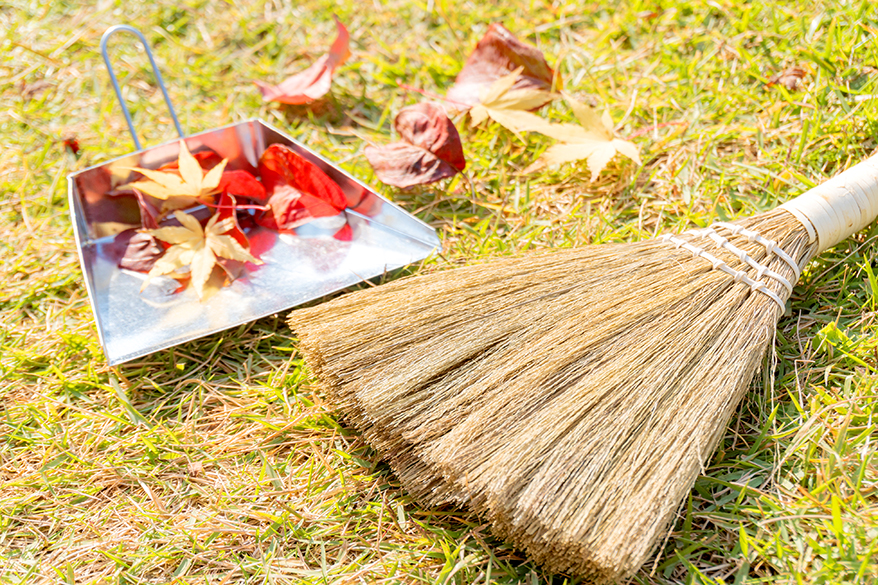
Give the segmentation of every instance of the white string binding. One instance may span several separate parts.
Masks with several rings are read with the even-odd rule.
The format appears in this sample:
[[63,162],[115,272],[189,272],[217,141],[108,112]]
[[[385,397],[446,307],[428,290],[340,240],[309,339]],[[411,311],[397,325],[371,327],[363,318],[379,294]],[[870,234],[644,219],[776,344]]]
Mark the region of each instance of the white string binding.
[[[709,239],[715,243],[716,247],[725,249],[732,253],[745,263],[757,270],[757,279],[767,277],[775,280],[788,290],[788,294],[792,294],[793,286],[785,277],[752,259],[745,251],[733,245],[725,238],[717,233],[714,228],[717,227],[726,227],[731,224],[715,224],[707,228],[699,230],[691,230],[685,233]],[[770,240],[766,240],[757,234],[755,235],[773,246],[772,250],[776,249],[776,244]],[[751,243],[755,239],[750,239]]]
[[730,267],[722,260],[700,248],[691,244],[685,240],[670,234],[661,235],[661,240],[665,242],[670,242],[674,244],[676,248],[682,248],[692,253],[694,256],[703,258],[711,262],[713,269],[719,270],[731,276],[734,282],[746,284],[753,290],[764,294],[776,302],[782,313],[785,311],[785,303],[779,296],[765,286],[765,283],[751,279],[744,271],[737,271]]
[[766,251],[769,255],[775,255],[787,264],[794,274],[796,282],[800,277],[800,270],[795,260],[781,248],[778,245],[775,241],[764,238],[759,234],[753,230],[746,229],[742,226],[725,222],[716,222],[710,227],[721,227],[729,230],[734,235],[742,235],[746,236],[749,242],[755,242],[765,247]]

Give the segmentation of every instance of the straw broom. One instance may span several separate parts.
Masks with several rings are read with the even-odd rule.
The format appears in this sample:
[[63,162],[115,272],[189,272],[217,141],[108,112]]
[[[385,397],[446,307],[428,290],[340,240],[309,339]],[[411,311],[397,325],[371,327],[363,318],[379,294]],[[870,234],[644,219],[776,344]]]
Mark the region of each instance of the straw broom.
[[525,255],[401,280],[291,313],[289,323],[299,336],[301,350],[327,395],[390,463],[407,489],[426,504],[459,503],[490,519],[494,530],[552,571],[569,572],[600,584],[629,576],[647,559],[714,449],[772,341],[775,327],[799,274],[812,257],[868,225],[878,214],[878,155],[774,210],[729,224],[634,243],[601,245]]

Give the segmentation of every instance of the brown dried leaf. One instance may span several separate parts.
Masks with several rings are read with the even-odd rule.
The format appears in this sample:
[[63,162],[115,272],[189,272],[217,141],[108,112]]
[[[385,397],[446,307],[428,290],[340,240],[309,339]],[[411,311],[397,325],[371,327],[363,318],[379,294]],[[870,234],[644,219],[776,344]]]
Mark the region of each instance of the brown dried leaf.
[[[549,92],[552,88],[555,73],[546,61],[542,52],[532,45],[521,42],[508,30],[499,23],[493,23],[466,62],[446,96],[451,103],[470,106],[480,103],[483,94],[494,82],[520,68],[522,72],[511,89],[518,90],[533,89]],[[550,96],[543,103],[533,107],[538,107],[550,101]]]
[[115,236],[114,245],[121,247],[125,246],[118,264],[120,268],[146,273],[152,269],[155,263],[164,253],[164,249],[154,236],[134,230],[127,230]]
[[787,89],[790,91],[796,91],[802,84],[803,80],[807,74],[807,72],[804,68],[797,66],[787,68],[770,78],[767,85],[770,86],[777,84],[783,85]]
[[370,146],[365,149],[365,154],[379,179],[384,183],[402,188],[434,182],[452,176],[465,169],[466,163],[458,131],[441,106],[433,102],[424,102],[401,109],[393,123],[402,141],[378,147]]

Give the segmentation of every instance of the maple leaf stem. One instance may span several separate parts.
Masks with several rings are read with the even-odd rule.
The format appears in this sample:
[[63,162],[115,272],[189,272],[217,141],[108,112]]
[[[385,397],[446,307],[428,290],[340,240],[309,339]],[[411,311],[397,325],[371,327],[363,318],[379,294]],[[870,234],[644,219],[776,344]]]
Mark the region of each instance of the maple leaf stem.
[[402,89],[415,92],[424,96],[451,104],[461,109],[466,110],[470,109],[471,105],[461,102],[449,99],[445,97],[429,91],[417,88],[416,87],[401,83],[399,86]]

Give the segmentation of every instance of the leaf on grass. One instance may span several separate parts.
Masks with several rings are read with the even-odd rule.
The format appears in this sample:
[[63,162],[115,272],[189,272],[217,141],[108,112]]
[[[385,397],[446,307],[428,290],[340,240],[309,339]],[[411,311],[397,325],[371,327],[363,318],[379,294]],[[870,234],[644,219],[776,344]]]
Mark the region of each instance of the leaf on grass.
[[804,68],[797,66],[787,68],[770,78],[767,86],[770,86],[778,84],[782,85],[790,91],[794,91],[800,87],[804,78],[807,74],[807,72]]
[[[515,81],[514,90],[535,89],[547,92],[551,90],[555,74],[546,61],[542,52],[535,47],[520,41],[508,30],[499,23],[494,23],[490,27],[466,62],[446,96],[450,102],[470,106],[479,103],[484,92],[488,90],[494,82],[520,68],[522,73]],[[550,101],[551,97],[547,97],[541,105]]]
[[475,105],[470,109],[471,125],[476,126],[489,118],[520,136],[520,132],[532,131],[541,132],[549,123],[544,119],[528,111],[538,108],[552,99],[552,95],[540,89],[529,88],[519,89],[514,89],[516,82],[521,76],[522,68],[518,67],[515,71],[496,80],[481,96],[481,103]]
[[261,91],[265,101],[274,101],[287,104],[298,105],[310,103],[322,97],[329,92],[334,72],[350,55],[349,46],[349,32],[338,18],[334,16],[337,29],[337,36],[328,53],[324,55],[306,69],[288,78],[277,86],[258,81],[254,81]]
[[565,94],[565,97],[580,125],[567,123],[549,124],[540,132],[561,142],[548,148],[541,158],[523,172],[528,173],[550,165],[556,165],[586,159],[593,181],[615,154],[620,153],[641,165],[638,148],[631,142],[615,138],[612,120],[607,112],[601,117],[590,107]]
[[181,140],[176,170],[164,171],[132,167],[131,169],[143,174],[147,179],[130,183],[128,187],[137,189],[150,196],[167,201],[173,198],[183,198],[174,202],[174,208],[178,209],[195,204],[199,198],[215,194],[227,161],[222,161],[205,174],[197,159],[190,153],[184,141]]
[[393,124],[402,141],[378,147],[370,146],[365,149],[364,153],[379,179],[386,184],[402,188],[434,182],[452,176],[465,169],[466,163],[458,131],[441,106],[433,102],[424,102],[401,109]]
[[[219,214],[213,215],[204,228],[197,219],[181,211],[175,211],[174,216],[181,225],[177,227],[165,227],[145,232],[171,245],[148,273],[149,278],[177,273],[188,266],[192,285],[201,300],[208,298],[222,283],[211,277],[219,257],[257,264],[262,264],[260,260],[251,255],[236,239],[226,234],[236,226],[232,217],[220,220]],[[150,282],[148,278],[143,287]]]
[[63,137],[61,141],[65,148],[73,155],[78,157],[81,151],[81,148],[78,140],[75,134],[70,134]]
[[256,219],[259,225],[279,232],[289,232],[314,218],[334,216],[342,212],[347,206],[347,201],[341,188],[315,164],[307,160],[285,145],[273,144],[264,151],[259,162],[259,173],[268,197],[268,210]]

